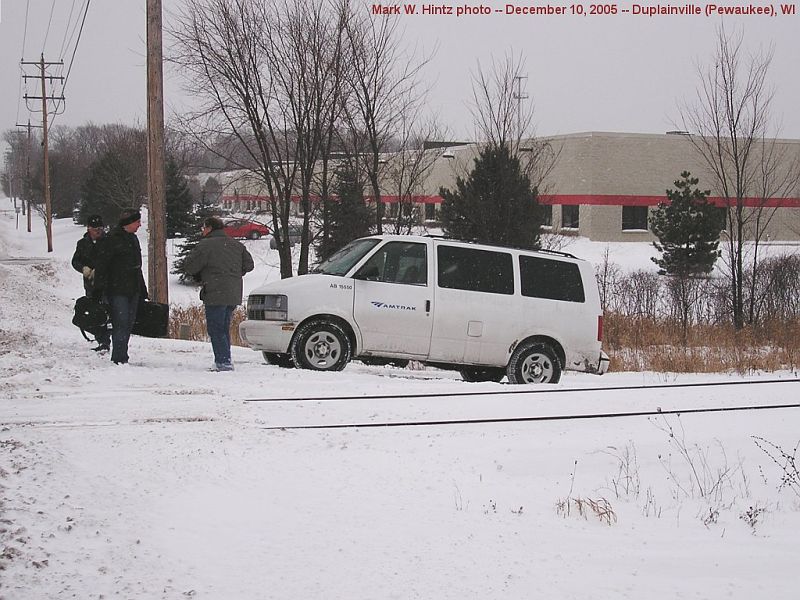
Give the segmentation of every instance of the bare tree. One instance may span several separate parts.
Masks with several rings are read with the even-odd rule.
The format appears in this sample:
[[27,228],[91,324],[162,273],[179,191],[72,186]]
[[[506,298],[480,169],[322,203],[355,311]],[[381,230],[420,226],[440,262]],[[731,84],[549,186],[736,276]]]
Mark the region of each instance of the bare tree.
[[[308,82],[296,80],[297,73],[307,67],[306,56],[298,46],[302,39],[295,29],[304,12],[302,2],[273,6],[251,0],[188,0],[170,28],[175,41],[172,59],[181,69],[188,90],[201,105],[183,120],[184,127],[194,133],[212,153],[225,154],[226,147],[218,142],[227,139],[233,142],[226,148],[244,150],[244,156],[238,159],[231,151],[225,160],[256,175],[266,189],[270,205],[274,231],[288,231],[290,211],[300,169],[298,159],[307,149],[302,147],[297,126],[301,111],[307,110],[308,95],[317,92],[301,87]],[[278,247],[282,277],[292,277],[291,250],[285,235]],[[213,147],[208,144],[209,139],[215,140]]]
[[[268,37],[262,40],[271,76],[284,101],[288,127],[294,132],[293,156],[297,169],[296,187],[303,216],[302,240],[299,260],[298,275],[308,272],[309,242],[309,221],[312,210],[311,194],[318,160],[327,147],[328,131],[339,106],[343,64],[342,49],[345,24],[349,16],[347,1],[332,5],[321,1],[285,0],[278,4],[259,3],[262,17],[268,25]],[[276,231],[278,246],[284,245],[289,248],[287,229]]]
[[382,18],[374,17],[364,11],[359,14],[351,13],[346,23],[346,55],[348,61],[344,113],[351,141],[359,141],[355,153],[364,153],[364,161],[359,161],[364,169],[371,188],[372,198],[376,208],[376,232],[382,234],[384,211],[380,181],[381,154],[387,150],[397,126],[403,116],[411,114],[420,103],[426,92],[418,82],[418,75],[429,59],[409,56],[400,44],[398,25],[400,21],[387,16]]
[[508,147],[513,157],[518,154],[524,138],[531,137],[533,126],[534,109],[532,102],[524,102],[529,98],[522,93],[522,81],[526,79],[524,57],[508,53],[502,61],[492,57],[488,70],[483,68],[478,62],[477,72],[473,75],[473,103],[471,111],[476,126],[478,139],[499,147]]
[[[771,107],[774,91],[768,85],[767,78],[773,55],[772,48],[747,55],[743,46],[743,34],[729,35],[721,27],[717,33],[717,45],[712,64],[698,69],[699,83],[695,102],[681,107],[682,127],[690,133],[689,139],[711,174],[713,189],[722,199],[727,214],[724,264],[728,271],[731,308],[734,326],[739,329],[753,320],[755,304],[755,288],[751,286],[749,302],[745,299],[746,281],[745,267],[749,263],[749,280],[756,281],[760,262],[759,247],[766,229],[780,203],[773,201],[795,187],[798,181],[797,163],[788,156],[786,149],[773,134]],[[753,241],[748,257],[746,243],[749,239]]]
[[550,140],[536,137],[534,118],[534,105],[529,96],[523,91],[522,82],[527,79],[525,57],[508,52],[502,60],[492,57],[489,69],[484,69],[479,63],[472,84],[473,103],[470,108],[476,127],[476,138],[490,145],[508,148],[511,156],[519,159],[525,173],[541,196],[552,192],[546,188],[545,181],[558,160],[561,149]]
[[392,230],[393,234],[410,234],[419,221],[418,209],[420,196],[424,195],[424,188],[427,178],[438,158],[442,156],[444,148],[425,148],[425,140],[442,139],[442,134],[434,121],[417,124],[416,115],[404,114],[398,126],[398,143],[399,147],[387,161],[383,178],[389,191],[393,192],[397,199],[397,205]]

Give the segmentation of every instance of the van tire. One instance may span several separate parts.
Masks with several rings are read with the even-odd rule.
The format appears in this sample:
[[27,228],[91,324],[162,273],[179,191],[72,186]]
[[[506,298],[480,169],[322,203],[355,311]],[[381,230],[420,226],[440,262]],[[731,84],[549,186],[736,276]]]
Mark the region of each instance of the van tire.
[[261,234],[257,231],[253,231],[248,235],[249,239],[254,240],[258,240],[261,236]]
[[351,356],[351,348],[350,339],[340,325],[327,319],[322,318],[312,320],[305,323],[298,329],[291,345],[291,356],[296,366],[305,369],[325,371],[341,371],[349,361]]
[[562,368],[559,360],[554,350],[546,343],[533,341],[520,344],[512,355],[506,370],[509,382],[513,384],[544,383],[556,384],[560,380]]
[[262,351],[262,356],[267,364],[277,366],[284,368],[294,368],[294,362],[291,355],[287,353],[279,353]]
[[500,367],[471,367],[459,370],[463,380],[467,382],[499,382],[506,374],[506,370]]

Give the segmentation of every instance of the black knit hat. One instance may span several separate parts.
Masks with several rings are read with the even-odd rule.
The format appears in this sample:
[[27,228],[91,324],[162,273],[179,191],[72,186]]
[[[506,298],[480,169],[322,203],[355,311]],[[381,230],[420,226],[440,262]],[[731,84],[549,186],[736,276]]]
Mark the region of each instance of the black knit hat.
[[119,224],[122,227],[126,226],[141,220],[141,214],[138,209],[132,208],[128,208],[130,209],[125,209],[120,213]]
[[95,228],[99,228],[104,226],[103,220],[101,216],[96,214],[94,215],[90,215],[87,220],[87,227]]

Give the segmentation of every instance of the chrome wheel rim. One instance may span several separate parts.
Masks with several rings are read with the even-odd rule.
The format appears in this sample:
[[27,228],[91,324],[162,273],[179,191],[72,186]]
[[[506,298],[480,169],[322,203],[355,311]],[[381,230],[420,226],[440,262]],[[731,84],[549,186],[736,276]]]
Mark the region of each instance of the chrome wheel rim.
[[312,334],[306,341],[304,345],[304,354],[308,362],[317,369],[327,369],[332,367],[340,357],[342,353],[342,347],[337,337],[331,333],[326,331],[320,331]]
[[554,372],[554,366],[552,360],[546,355],[542,353],[533,353],[525,358],[521,365],[521,375],[524,383],[546,383],[552,380]]

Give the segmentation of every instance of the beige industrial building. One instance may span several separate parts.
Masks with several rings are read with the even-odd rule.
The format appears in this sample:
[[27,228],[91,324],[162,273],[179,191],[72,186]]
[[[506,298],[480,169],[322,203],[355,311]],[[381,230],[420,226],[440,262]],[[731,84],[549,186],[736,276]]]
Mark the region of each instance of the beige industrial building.
[[[673,188],[682,171],[689,171],[700,180],[698,188],[710,191],[710,199],[721,208],[725,205],[710,173],[687,135],[677,132],[662,134],[646,134],[587,132],[544,138],[554,157],[553,167],[544,178],[540,193],[540,203],[550,207],[547,222],[554,232],[583,236],[596,241],[648,241],[655,238],[648,229],[648,216],[653,207],[666,199],[666,189]],[[792,183],[768,194],[750,193],[745,203],[749,210],[764,206],[762,214],[771,217],[762,239],[781,240],[800,240],[800,179],[797,175],[800,164],[800,140],[778,140],[775,145],[776,154],[781,156],[777,177]],[[461,144],[430,149],[428,175],[410,193],[419,207],[420,220],[436,223],[440,201],[439,187],[454,188],[456,177],[467,175],[478,152],[477,144]],[[222,201],[225,207],[237,210],[262,210],[266,208],[266,199],[252,184],[248,185],[239,177],[224,185]],[[388,215],[392,214],[399,197],[387,180],[383,199],[389,206]],[[388,171],[397,156],[388,154],[385,161]]]

